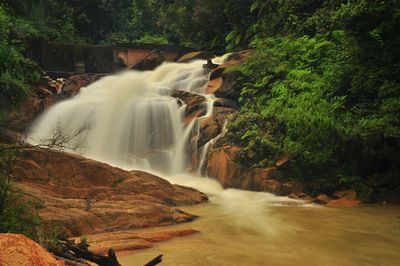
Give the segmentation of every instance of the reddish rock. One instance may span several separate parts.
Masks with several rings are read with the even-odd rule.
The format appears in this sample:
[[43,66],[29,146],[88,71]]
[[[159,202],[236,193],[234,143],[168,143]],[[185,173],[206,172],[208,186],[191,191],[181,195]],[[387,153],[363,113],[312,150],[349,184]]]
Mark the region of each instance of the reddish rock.
[[234,161],[240,149],[239,147],[231,146],[225,146],[217,149],[212,149],[209,153],[207,165],[207,174],[211,177],[215,178],[220,182],[222,186],[226,187],[230,187],[241,188],[242,185],[241,172],[240,166]]
[[271,193],[278,195],[282,195],[282,182],[279,181],[273,178],[276,172],[276,167],[269,167],[267,168],[255,168],[250,171],[242,177],[243,182],[242,184],[242,188],[245,189],[259,191],[263,191]]
[[0,234],[0,266],[33,266],[31,265],[39,266],[62,266],[65,264],[61,261],[57,261],[52,254],[47,251],[43,248],[37,243],[26,237],[22,235],[16,234]]
[[357,194],[354,190],[350,189],[351,190],[338,191],[334,193],[334,196],[338,199],[344,199],[355,200],[357,198]]
[[315,200],[315,203],[322,204],[324,205],[329,203],[332,199],[328,196],[324,194],[320,194],[320,196],[319,194]]
[[209,94],[214,94],[221,88],[223,81],[222,77],[217,77],[217,78],[210,80],[207,86],[206,93]]
[[[155,243],[169,240],[173,238],[186,236],[198,233],[199,231],[191,229],[182,229],[178,230],[172,230],[152,232],[138,232],[137,230],[133,230],[113,232],[109,232],[91,235],[88,235],[88,240],[90,244],[90,250],[97,253],[101,253],[106,254],[109,248],[112,248],[115,252],[124,251],[128,251],[144,249],[153,247]],[[80,239],[75,239],[77,243]]]
[[302,193],[304,185],[300,182],[294,181],[288,181],[290,182],[283,183],[282,188],[282,194],[284,195],[288,195],[292,193],[296,193],[300,195],[305,193]]
[[200,133],[200,134],[197,145],[202,146],[212,139],[219,135],[221,132],[221,127],[213,116],[209,116],[211,117],[204,118],[199,121]]
[[288,164],[290,160],[290,156],[288,155],[283,155],[281,158],[276,161],[275,165],[280,168],[284,167]]
[[65,83],[62,88],[62,92],[64,96],[70,97],[75,95],[79,92],[82,87],[85,87],[93,83],[103,77],[105,75],[95,74],[80,74],[82,75],[78,75],[70,76],[67,80],[66,78]]
[[355,207],[361,205],[362,202],[358,200],[347,199],[341,198],[343,199],[332,200],[327,203],[327,206],[336,207]]
[[174,90],[171,94],[172,97],[179,99],[186,104],[186,114],[185,123],[187,123],[197,117],[205,114],[206,110],[206,101],[205,97],[197,94],[192,93],[185,91],[178,90]]
[[185,125],[189,125],[193,120],[202,116],[206,114],[206,110],[205,109],[201,109],[196,111],[195,111],[184,118],[183,122]]
[[203,193],[191,188],[171,184],[167,181],[151,174],[138,171],[130,172],[76,155],[45,150],[35,149],[30,149],[24,152],[23,157],[16,163],[15,174],[18,178],[18,186],[33,197],[41,200],[45,207],[39,212],[46,225],[57,225],[62,231],[71,236],[85,234],[90,234],[102,232],[179,223],[193,220],[197,217],[171,206],[193,204],[203,202],[208,199]]

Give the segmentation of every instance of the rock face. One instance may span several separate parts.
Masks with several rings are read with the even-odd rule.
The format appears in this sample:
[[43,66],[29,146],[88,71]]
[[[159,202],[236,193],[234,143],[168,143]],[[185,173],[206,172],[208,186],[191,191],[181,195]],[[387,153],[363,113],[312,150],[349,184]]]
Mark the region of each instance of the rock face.
[[64,85],[61,90],[64,97],[70,97],[75,95],[79,92],[80,88],[85,87],[93,83],[103,77],[104,77],[104,75],[96,74],[82,74],[80,75],[75,75],[71,76],[66,80]]
[[38,82],[32,85],[30,93],[27,98],[17,110],[12,110],[7,113],[8,121],[6,121],[7,129],[19,132],[25,132],[35,118],[54,104],[59,101],[75,95],[79,92],[80,88],[87,86],[103,77],[103,75],[93,74],[83,74],[69,77],[68,79],[61,79],[53,80],[46,76],[44,77]]
[[16,234],[0,234],[0,266],[33,266],[31,265],[39,266],[62,266],[65,264],[61,261],[58,261],[48,252],[38,244],[30,239],[22,235]]
[[173,224],[190,221],[197,217],[172,207],[174,206],[200,203],[208,200],[206,195],[194,189],[171,184],[167,181],[151,174],[138,171],[130,172],[76,155],[45,150],[31,149],[25,151],[22,157],[18,162],[15,169],[15,175],[18,179],[18,185],[31,196],[40,200],[45,204],[40,214],[46,225],[58,226],[60,230],[71,236],[137,228]]
[[[155,243],[169,240],[173,238],[186,236],[198,233],[199,231],[191,229],[182,229],[178,230],[168,230],[153,232],[137,232],[137,230],[128,230],[113,232],[109,232],[90,235],[88,237],[90,245],[90,250],[97,253],[101,253],[106,254],[109,248],[111,248],[116,252],[123,251],[129,251],[142,249],[149,248],[153,247]],[[76,239],[76,242],[79,242],[79,239]]]

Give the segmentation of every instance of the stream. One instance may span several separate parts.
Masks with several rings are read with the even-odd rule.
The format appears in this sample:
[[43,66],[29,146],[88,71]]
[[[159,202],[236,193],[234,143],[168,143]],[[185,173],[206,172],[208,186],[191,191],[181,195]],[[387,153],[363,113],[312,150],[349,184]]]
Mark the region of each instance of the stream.
[[[308,265],[382,265],[399,265],[400,259],[400,206],[367,205],[356,208],[334,208],[311,204],[304,205],[299,202],[267,193],[246,191],[233,189],[222,190],[216,182],[207,178],[187,177],[167,178],[173,182],[195,187],[207,193],[210,197],[209,203],[179,208],[200,216],[195,222],[168,227],[168,229],[183,228],[192,228],[200,231],[200,233],[156,244],[153,248],[128,254],[119,258],[123,266],[143,265],[151,258],[161,254],[165,255],[161,265]],[[142,229],[144,232],[161,230],[159,228]]]

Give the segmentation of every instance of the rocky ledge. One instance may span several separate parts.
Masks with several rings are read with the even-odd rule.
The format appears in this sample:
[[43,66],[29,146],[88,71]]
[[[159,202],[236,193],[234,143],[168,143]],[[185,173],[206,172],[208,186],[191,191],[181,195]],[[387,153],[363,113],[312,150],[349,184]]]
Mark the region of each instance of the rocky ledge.
[[15,175],[18,179],[17,185],[31,197],[40,200],[44,207],[40,211],[40,215],[47,228],[56,227],[60,231],[70,236],[79,236],[83,234],[91,234],[155,226],[175,224],[194,220],[196,216],[175,208],[175,206],[201,203],[208,200],[206,195],[192,188],[172,184],[161,178],[148,173],[137,171],[130,172],[102,163],[76,155],[41,149],[32,148],[24,151],[15,168]]

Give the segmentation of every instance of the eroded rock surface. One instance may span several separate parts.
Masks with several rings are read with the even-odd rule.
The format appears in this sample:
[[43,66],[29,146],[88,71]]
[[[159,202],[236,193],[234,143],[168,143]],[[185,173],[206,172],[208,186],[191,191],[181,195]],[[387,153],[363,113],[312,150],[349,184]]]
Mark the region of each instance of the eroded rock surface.
[[194,189],[177,185],[173,185],[163,179],[148,173],[137,171],[130,172],[76,155],[40,149],[29,149],[24,152],[15,169],[15,175],[18,179],[18,185],[32,197],[39,199],[43,202],[44,206],[40,213],[45,223],[50,226],[54,225],[70,236],[77,236],[83,234],[90,234],[111,231],[174,224],[194,220],[196,216],[182,211],[172,206],[201,203],[207,200],[206,195]]

